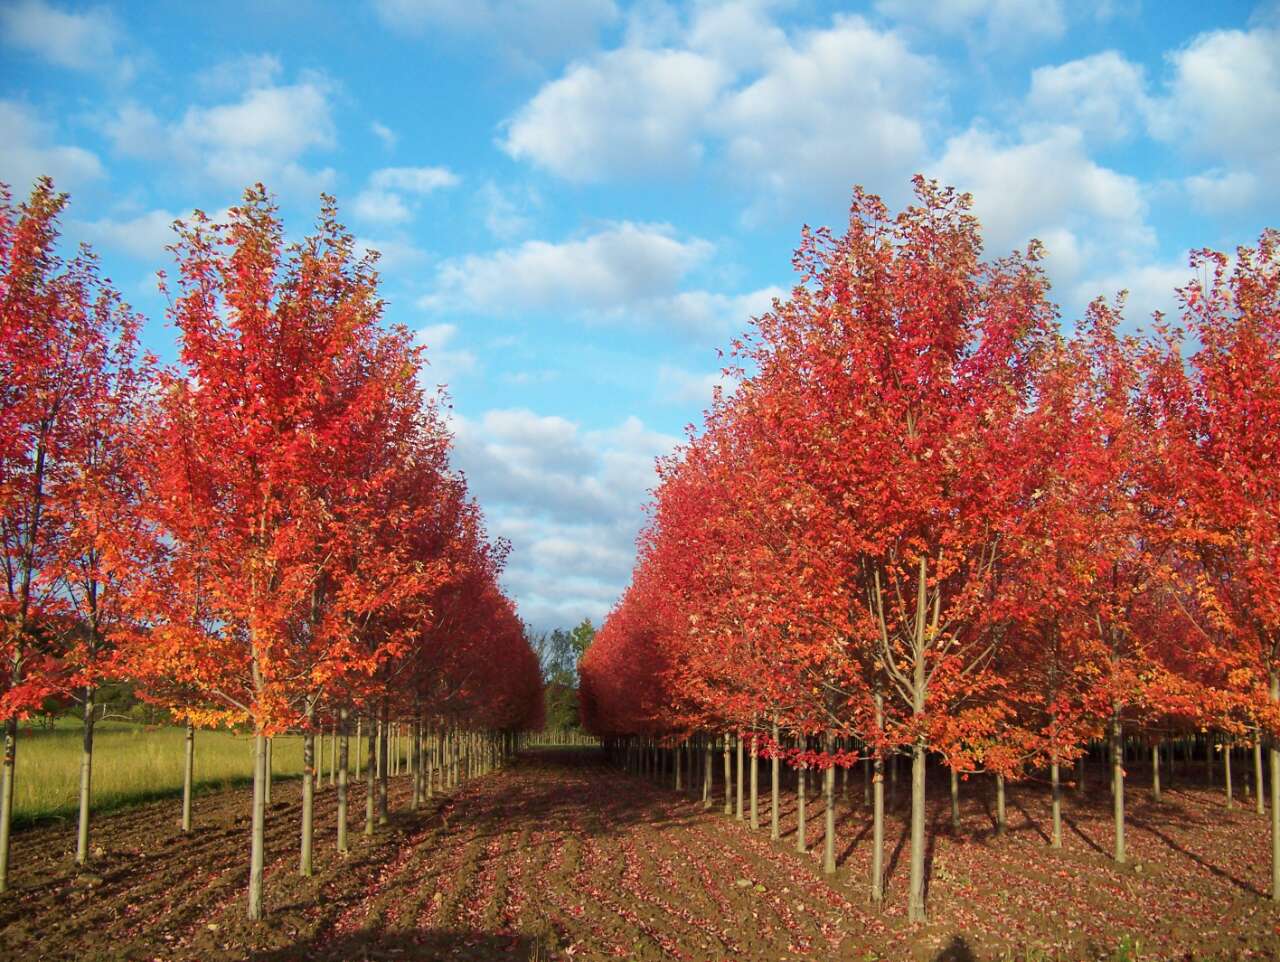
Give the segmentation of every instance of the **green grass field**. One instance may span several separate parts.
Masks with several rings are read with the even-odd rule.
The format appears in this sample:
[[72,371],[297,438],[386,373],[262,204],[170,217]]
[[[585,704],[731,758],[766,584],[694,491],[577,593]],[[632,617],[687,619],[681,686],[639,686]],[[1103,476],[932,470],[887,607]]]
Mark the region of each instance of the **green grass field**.
[[[144,726],[137,723],[107,720],[96,725],[93,771],[93,810],[98,812],[182,792],[184,728],[173,726]],[[52,729],[22,726],[18,744],[14,793],[14,818],[17,825],[54,818],[75,818],[78,802],[81,732],[79,718],[64,718]],[[228,731],[196,731],[194,780],[198,790],[228,787],[251,781],[253,737]],[[302,771],[302,737],[282,736],[273,739],[273,772],[276,777],[297,777]],[[327,742],[324,772],[328,771]]]

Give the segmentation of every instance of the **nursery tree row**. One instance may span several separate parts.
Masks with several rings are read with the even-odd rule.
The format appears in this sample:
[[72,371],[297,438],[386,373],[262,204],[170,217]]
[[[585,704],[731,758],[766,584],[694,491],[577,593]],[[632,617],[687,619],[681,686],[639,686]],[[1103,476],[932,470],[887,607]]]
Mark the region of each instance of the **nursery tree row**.
[[[883,778],[887,758],[909,755],[911,767],[909,918],[924,918],[926,766],[932,757],[957,777],[989,772],[1002,798],[1005,779],[1045,778],[1052,793],[1052,846],[1062,846],[1061,794],[1075,761],[1099,741],[1109,747],[1117,861],[1125,861],[1125,744],[1139,739],[1152,753],[1157,794],[1161,745],[1190,737],[1225,762],[1228,796],[1232,748],[1253,749],[1261,789],[1261,744],[1270,755],[1274,898],[1280,898],[1280,389],[1280,232],[1266,231],[1254,248],[1194,252],[1175,324],[1157,315],[1147,335],[1126,335],[1122,297],[1095,300],[1074,324],[1060,323],[1038,246],[986,260],[970,197],[917,177],[914,203],[895,215],[875,195],[854,192],[847,232],[805,229],[794,259],[800,282],[732,344],[734,388],[717,394],[699,431],[659,466],[659,482],[631,584],[580,666],[587,727],[633,753],[644,744],[703,746],[709,776],[712,745],[738,745],[740,798],[742,749],[823,771],[828,801],[836,767],[869,766],[875,787],[871,896],[883,895]],[[829,804],[826,869],[835,869]]]
[[[538,662],[511,602],[498,587],[508,545],[490,537],[462,476],[450,468],[444,396],[423,391],[424,350],[406,329],[383,324],[375,254],[361,255],[326,197],[313,234],[288,244],[275,204],[259,184],[218,223],[199,212],[175,227],[173,276],[161,280],[178,346],[178,362],[166,366],[139,348],[142,319],[123,302],[88,249],[60,256],[57,222],[67,200],[45,178],[20,205],[0,191],[0,533],[5,580],[0,596],[0,717],[6,729],[0,807],[0,892],[7,884],[18,722],[52,695],[83,701],[84,739],[77,860],[88,859],[95,688],[111,679],[129,679],[140,695],[189,724],[183,828],[190,829],[191,734],[197,726],[247,726],[255,739],[248,909],[251,919],[263,915],[264,820],[270,787],[269,738],[295,730],[305,737],[300,872],[311,874],[316,732],[336,729],[339,741],[338,847],[346,850],[348,737],[363,722],[372,760],[395,725],[411,734],[415,803],[436,771],[455,773],[464,749],[476,765],[492,763],[514,744],[514,732],[541,726],[542,688]],[[387,768],[368,767],[366,830],[385,817]]]

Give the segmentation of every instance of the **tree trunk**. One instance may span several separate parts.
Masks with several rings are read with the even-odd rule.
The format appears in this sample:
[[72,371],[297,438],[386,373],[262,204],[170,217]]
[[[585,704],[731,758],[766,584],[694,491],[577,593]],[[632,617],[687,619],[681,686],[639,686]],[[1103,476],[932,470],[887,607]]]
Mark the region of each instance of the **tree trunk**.
[[997,834],[1002,834],[1006,831],[1007,825],[1006,796],[1006,783],[1003,775],[999,773],[996,777],[996,798]]
[[736,819],[744,820],[744,744],[740,733],[735,735],[736,763]]
[[726,733],[723,737],[724,800],[723,814],[732,816],[732,788],[731,753],[730,736]]
[[266,738],[265,748],[264,805],[269,808],[272,804],[273,749],[273,741],[270,737]]
[[771,760],[771,839],[775,841],[780,840],[779,816],[780,794],[780,759],[778,755],[779,739],[778,725],[775,720],[772,725],[772,739],[774,747]]
[[949,768],[950,778],[950,807],[951,827],[953,836],[958,836],[960,832],[959,785],[959,779],[958,772],[953,768]]
[[89,852],[89,838],[94,725],[94,692],[92,687],[86,687],[85,694],[83,725],[83,738],[80,777],[79,810],[76,862],[81,866],[87,863]]
[[807,852],[806,825],[806,785],[805,770],[802,762],[797,771],[797,808],[796,851],[802,853]]
[[303,745],[303,771],[302,794],[301,834],[299,873],[304,877],[310,877],[313,873],[314,806],[315,786],[314,772],[315,758],[315,736],[313,728],[313,708],[308,705],[304,718]]
[[1059,850],[1062,846],[1062,818],[1060,773],[1059,764],[1055,756],[1051,764],[1052,824],[1052,832],[1051,847]]
[[[835,767],[829,763],[824,773],[824,846],[823,871],[827,874],[834,874],[836,870],[835,849],[836,804],[835,799]],[[828,734],[825,739],[827,754],[831,755],[833,738]]]
[[912,760],[912,782],[910,876],[909,901],[909,922],[922,922],[925,918],[924,892],[925,794],[926,759],[925,744],[918,738],[913,745]]
[[420,723],[416,718],[412,725],[411,736],[409,769],[412,779],[412,786],[411,809],[415,810],[419,808],[422,798],[422,788],[420,775],[421,729]]
[[388,801],[389,759],[389,749],[390,725],[386,716],[386,710],[384,707],[380,735],[380,749],[382,760],[382,765],[377,785],[378,825],[385,825],[389,823]]
[[704,735],[703,740],[704,767],[703,782],[703,809],[710,809],[713,805],[713,787],[714,769],[712,753],[713,751],[711,738]]
[[184,754],[183,798],[182,805],[182,829],[183,833],[190,833],[192,826],[192,807],[194,756],[194,725],[188,721],[186,726]]
[[[1277,747],[1276,740],[1272,738],[1269,745],[1271,812],[1272,876],[1271,901],[1280,901],[1280,751]],[[1280,676],[1273,669],[1270,680],[1270,699],[1273,703],[1280,702]]]
[[1112,718],[1111,732],[1112,782],[1114,828],[1115,832],[1114,861],[1123,864],[1126,860],[1124,812],[1124,781],[1122,731],[1121,721],[1117,715]]
[[248,897],[248,919],[256,921],[263,919],[263,874],[265,858],[265,818],[269,777],[268,759],[269,741],[262,733],[256,733],[254,748],[254,771],[252,805],[251,858]]
[[348,712],[346,708],[340,708],[337,727],[336,793],[337,797],[337,850],[344,855],[348,849],[347,837],[348,825],[348,763],[349,759],[348,724]]
[[1223,750],[1224,762],[1225,807],[1231,811],[1234,807],[1234,792],[1232,773],[1232,759],[1231,757],[1233,745],[1231,741],[1225,741]]
[[1153,745],[1151,750],[1152,766],[1152,790],[1153,800],[1158,803],[1161,801],[1160,762],[1160,746],[1158,740]]
[[3,768],[0,777],[0,893],[8,890],[8,870],[10,850],[10,835],[12,819],[15,765],[18,725],[16,716],[5,720],[5,730]]
[[758,738],[754,731],[751,736],[750,751],[750,826],[753,831],[757,831],[759,827],[758,794],[759,785],[758,758]]
[[371,717],[366,736],[367,740],[367,763],[365,767],[366,792],[365,803],[365,816],[364,835],[372,836],[375,830],[376,810],[376,796],[377,766],[376,762],[377,746],[377,727],[375,719]]
[[[882,749],[878,743],[874,749],[872,781],[873,797],[873,837],[871,859],[871,897],[874,904],[879,905],[883,900],[884,811],[885,807],[884,776],[884,762]],[[884,729],[883,694],[877,690],[874,695],[875,721],[877,733]]]
[[1260,733],[1254,740],[1253,744],[1255,799],[1255,812],[1260,815],[1265,813],[1263,767],[1262,756],[1261,738]]

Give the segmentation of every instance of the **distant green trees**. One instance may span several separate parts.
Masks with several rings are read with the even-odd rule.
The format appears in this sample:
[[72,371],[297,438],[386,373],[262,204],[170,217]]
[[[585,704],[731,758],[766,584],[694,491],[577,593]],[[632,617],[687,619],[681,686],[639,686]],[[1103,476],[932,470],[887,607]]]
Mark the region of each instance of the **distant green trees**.
[[595,638],[595,628],[589,618],[584,618],[582,622],[568,630],[560,628],[534,636],[534,644],[540,660],[544,680],[546,729],[551,730],[581,730],[578,696],[578,663]]

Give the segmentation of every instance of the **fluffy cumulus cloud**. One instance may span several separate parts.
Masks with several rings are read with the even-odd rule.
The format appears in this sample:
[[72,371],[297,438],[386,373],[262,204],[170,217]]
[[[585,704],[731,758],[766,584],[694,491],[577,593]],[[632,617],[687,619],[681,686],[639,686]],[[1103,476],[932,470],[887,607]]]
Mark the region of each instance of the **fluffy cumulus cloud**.
[[617,222],[586,236],[558,243],[536,240],[484,255],[474,255],[445,262],[439,270],[435,291],[423,304],[428,307],[454,306],[500,314],[554,310],[601,310],[630,305],[652,295],[673,292],[680,280],[711,253],[712,244],[699,238],[682,239],[670,225]]
[[948,140],[939,159],[930,167],[930,174],[975,196],[975,210],[981,221],[988,250],[993,256],[1024,247],[1029,238],[1037,237],[1047,245],[1052,280],[1068,288],[1099,263],[1139,262],[1151,254],[1157,240],[1148,222],[1148,207],[1141,182],[1099,164],[1088,155],[1082,133],[1074,127],[1058,127],[1028,139],[1000,135],[976,126]]
[[469,374],[477,369],[478,361],[475,353],[457,345],[458,327],[452,324],[435,324],[423,328],[416,332],[417,342],[426,348],[427,367],[423,375],[429,385],[452,388],[462,376]]
[[940,75],[932,60],[910,50],[901,36],[853,16],[838,16],[825,28],[802,30],[790,36],[767,18],[760,4],[698,6],[685,30],[632,31],[630,44],[570,65],[562,75],[544,85],[507,123],[500,145],[511,155],[574,182],[686,172],[714,150],[721,164],[742,183],[765,196],[815,193],[825,197],[848,191],[852,175],[870,181],[904,178],[925,148],[925,126],[933,108],[932,90]]
[[237,189],[260,180],[279,189],[315,192],[330,185],[334,176],[332,169],[309,169],[304,162],[309,154],[334,148],[337,137],[332,112],[330,84],[320,75],[308,75],[291,84],[268,83],[249,86],[230,102],[190,106],[175,120],[165,120],[148,108],[135,103],[124,104],[104,126],[119,153],[153,159],[205,177],[222,186]]
[[105,218],[78,223],[75,228],[90,242],[103,249],[128,255],[136,260],[158,266],[169,259],[164,247],[175,241],[173,226],[179,215],[160,208],[135,215],[121,218]]
[[1031,126],[1062,124],[1073,126],[1093,142],[1112,143],[1127,139],[1144,128],[1150,106],[1143,69],[1114,50],[1101,53],[1059,65],[1038,67],[1032,72],[1030,89],[1024,109]]
[[535,62],[556,60],[588,48],[595,43],[601,30],[618,18],[619,12],[613,0],[375,0],[374,7],[379,18],[389,30],[402,37],[417,38],[431,32],[442,32],[472,40],[480,40],[502,49],[515,60]]
[[401,224],[413,218],[417,200],[439,190],[456,186],[460,181],[459,176],[446,168],[437,166],[395,167],[377,170],[371,175],[365,188],[357,194],[353,202],[354,214],[365,221],[387,224]]
[[0,152],[0,181],[9,185],[19,195],[25,194],[37,177],[47,174],[53,178],[56,186],[62,189],[74,189],[104,176],[104,168],[96,154],[80,146],[58,143],[54,125],[32,107],[13,100],[0,100],[0,135],[5,143]]
[[1264,197],[1275,197],[1280,175],[1280,157],[1275,132],[1280,129],[1280,26],[1261,25],[1249,31],[1227,30],[1204,33],[1167,57],[1171,73],[1166,92],[1151,107],[1152,134],[1213,167],[1194,178],[1187,184],[1194,198],[1206,205],[1229,203],[1240,207]]
[[588,322],[659,329],[690,339],[715,342],[744,328],[747,319],[766,310],[782,291],[774,286],[736,295],[696,289],[681,289],[690,274],[710,260],[715,246],[700,237],[682,237],[671,225],[616,222],[584,236],[560,242],[532,240],[497,251],[447,260],[438,267],[433,291],[418,302],[429,311],[461,311],[500,316],[512,316],[554,312]]
[[591,618],[598,622],[626,583],[634,558],[634,541],[642,516],[641,510],[655,481],[654,458],[673,449],[678,439],[650,429],[633,416],[610,428],[592,431],[567,418],[518,409],[491,410],[476,418],[452,417],[456,440],[454,464],[462,470],[486,510],[493,533],[510,538],[514,547],[506,584],[519,597],[522,615],[540,629]]
[[685,50],[654,50],[625,48],[603,54],[591,62],[574,64],[563,76],[545,85],[508,125],[501,145],[513,157],[527,160],[563,178],[582,181],[687,169],[699,160],[703,150],[699,135],[728,75],[712,58]]
[[135,69],[133,61],[121,53],[122,35],[114,17],[108,10],[101,8],[78,11],[63,10],[38,0],[19,0],[0,7],[0,36],[7,45],[23,50],[59,67],[75,70],[109,74],[121,80],[131,79]]
[[1067,27],[1067,18],[1062,0],[932,0],[922,3],[911,0],[878,0],[874,7],[881,15],[949,35],[959,34],[984,47],[1024,46],[1033,42],[1056,39],[1062,36]]

